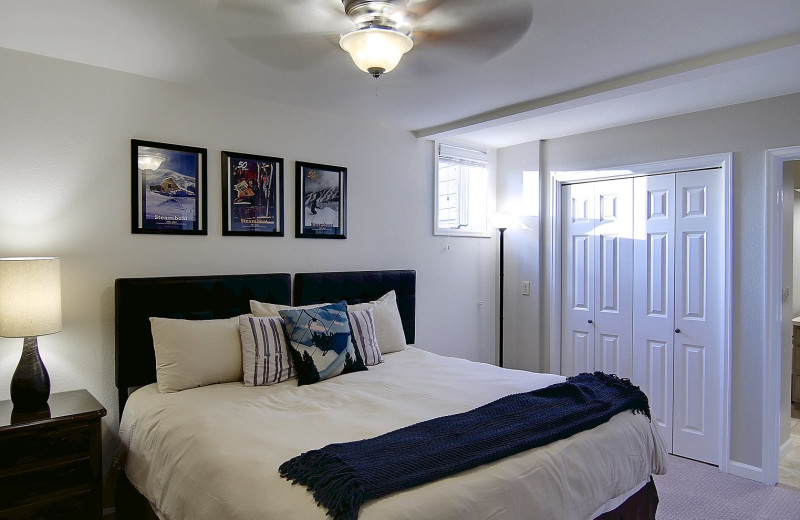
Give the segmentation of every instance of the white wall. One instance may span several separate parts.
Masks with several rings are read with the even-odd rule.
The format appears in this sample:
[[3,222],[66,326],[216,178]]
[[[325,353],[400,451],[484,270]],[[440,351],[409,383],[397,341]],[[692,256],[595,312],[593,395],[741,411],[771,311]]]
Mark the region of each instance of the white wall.
[[735,462],[761,468],[762,383],[765,293],[764,239],[765,213],[765,149],[800,144],[800,95],[791,95],[557,139],[545,142],[542,151],[544,158],[543,171],[569,171],[628,165],[728,152],[734,152],[733,179],[733,309],[732,410],[731,459]]
[[[433,144],[413,138],[412,134],[375,123],[368,112],[347,119],[248,98],[236,98],[123,73],[0,49],[0,256],[54,255],[62,257],[63,332],[40,338],[40,353],[50,373],[53,393],[85,387],[109,410],[104,423],[104,463],[110,464],[118,421],[114,376],[113,283],[117,277],[408,268],[417,270],[417,346],[444,354],[489,362],[494,359],[495,245],[492,240],[439,238],[432,235]],[[130,140],[134,138],[208,148],[208,236],[131,235],[130,228]],[[277,156],[285,158],[286,237],[221,237],[220,150]],[[294,239],[294,163],[295,159],[348,167],[348,238],[344,240]],[[22,339],[0,338],[0,400],[9,398],[8,384],[21,352]]]
[[[505,232],[504,305],[504,350],[506,367],[541,372],[541,309],[540,216],[523,217],[524,228],[510,229]],[[539,208],[527,207],[522,198],[522,171],[539,172],[539,141],[497,150],[497,211],[528,215],[535,213],[539,216]],[[522,295],[522,281],[529,281],[531,285],[530,296]]]

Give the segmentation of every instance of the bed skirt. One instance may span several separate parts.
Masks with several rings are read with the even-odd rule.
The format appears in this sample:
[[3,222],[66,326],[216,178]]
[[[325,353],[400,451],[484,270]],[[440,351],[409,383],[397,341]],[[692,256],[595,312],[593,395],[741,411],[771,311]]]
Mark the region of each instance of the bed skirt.
[[114,494],[115,498],[115,520],[159,520],[152,508],[148,500],[134,488],[123,471],[119,470],[116,487]]
[[595,518],[595,520],[655,520],[657,507],[659,502],[657,491],[652,476],[649,481],[638,491],[632,495],[618,507]]
[[[599,516],[594,520],[655,520],[659,499],[652,476],[648,483],[632,495],[628,499],[615,509]],[[153,511],[148,500],[131,485],[123,471],[120,471],[115,494],[115,518],[119,520],[158,520],[158,516]]]

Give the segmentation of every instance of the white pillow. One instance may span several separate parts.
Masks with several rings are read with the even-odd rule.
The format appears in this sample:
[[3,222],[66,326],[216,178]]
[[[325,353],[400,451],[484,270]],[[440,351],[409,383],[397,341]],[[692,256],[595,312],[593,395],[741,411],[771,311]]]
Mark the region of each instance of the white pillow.
[[242,348],[242,365],[245,386],[267,386],[296,377],[283,326],[283,320],[279,317],[259,317],[251,315],[239,316],[239,326]]
[[323,303],[303,306],[293,306],[262,302],[254,300],[250,300],[250,307],[252,314],[258,317],[280,317],[279,311],[283,310],[300,309],[308,309],[328,305]]
[[376,337],[381,353],[384,354],[403,350],[407,348],[402,322],[397,305],[396,298],[396,292],[392,290],[377,300],[366,303],[352,305],[348,305],[348,312],[373,308]]
[[187,320],[151,317],[150,319],[155,353],[158,389],[162,393],[176,392],[187,389],[212,384],[243,380],[242,355],[239,331],[239,318],[212,320]]

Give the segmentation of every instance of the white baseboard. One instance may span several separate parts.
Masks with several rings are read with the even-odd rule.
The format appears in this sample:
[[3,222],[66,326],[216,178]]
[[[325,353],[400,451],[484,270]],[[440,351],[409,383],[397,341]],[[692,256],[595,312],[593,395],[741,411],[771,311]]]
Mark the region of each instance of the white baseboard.
[[728,466],[729,473],[733,475],[745,478],[759,482],[763,482],[763,473],[762,468],[731,460],[730,459]]

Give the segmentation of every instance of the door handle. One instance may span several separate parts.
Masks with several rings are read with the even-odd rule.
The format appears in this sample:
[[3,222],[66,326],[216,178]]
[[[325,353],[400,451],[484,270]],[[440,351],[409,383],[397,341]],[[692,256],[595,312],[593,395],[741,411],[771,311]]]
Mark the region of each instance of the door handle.
[[681,332],[680,328],[676,328],[674,332],[680,334],[678,333],[682,333]]
[[589,324],[592,324],[593,322],[592,318],[591,320],[590,318],[588,321]]

